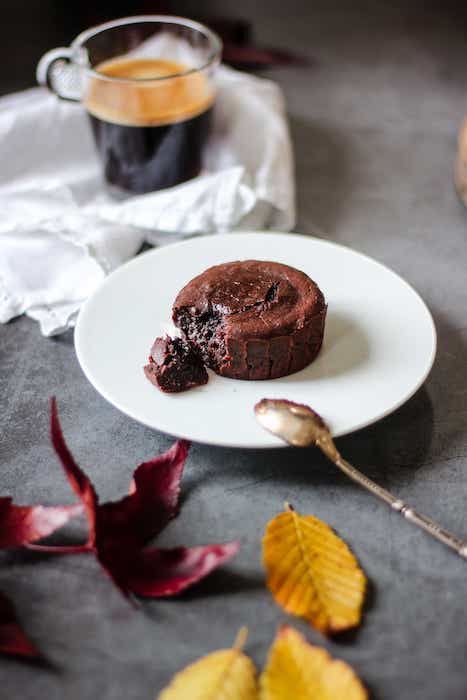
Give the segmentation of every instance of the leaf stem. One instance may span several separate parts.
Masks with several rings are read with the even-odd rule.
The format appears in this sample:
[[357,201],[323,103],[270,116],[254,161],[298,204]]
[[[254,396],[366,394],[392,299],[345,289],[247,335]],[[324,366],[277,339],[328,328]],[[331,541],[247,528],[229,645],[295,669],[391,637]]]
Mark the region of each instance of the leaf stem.
[[242,651],[244,647],[248,637],[248,628],[244,625],[238,632],[233,645],[232,649],[239,652]]

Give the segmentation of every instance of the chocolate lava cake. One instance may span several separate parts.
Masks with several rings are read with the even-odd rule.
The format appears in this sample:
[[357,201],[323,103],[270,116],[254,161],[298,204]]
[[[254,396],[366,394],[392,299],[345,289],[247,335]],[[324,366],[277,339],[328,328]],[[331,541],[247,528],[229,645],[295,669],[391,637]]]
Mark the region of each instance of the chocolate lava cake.
[[189,282],[179,293],[173,306],[173,320],[185,338],[197,348],[205,364],[220,375],[237,379],[254,380],[278,378],[301,370],[314,360],[322,345],[326,312],[324,296],[317,285],[304,272],[280,263],[249,260],[232,262],[212,267]]
[[153,384],[166,393],[176,393],[208,383],[208,374],[198,351],[188,342],[182,339],[166,337],[157,337],[152,347],[148,363],[144,368],[145,375]]

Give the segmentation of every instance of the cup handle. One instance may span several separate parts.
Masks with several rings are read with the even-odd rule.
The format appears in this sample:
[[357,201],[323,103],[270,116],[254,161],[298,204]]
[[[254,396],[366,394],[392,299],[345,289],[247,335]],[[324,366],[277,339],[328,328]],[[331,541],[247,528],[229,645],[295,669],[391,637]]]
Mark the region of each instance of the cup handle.
[[51,50],[44,54],[37,65],[36,72],[36,79],[39,84],[46,87],[61,99],[76,102],[80,102],[78,67],[73,63],[72,56],[72,49],[65,47],[60,47]]

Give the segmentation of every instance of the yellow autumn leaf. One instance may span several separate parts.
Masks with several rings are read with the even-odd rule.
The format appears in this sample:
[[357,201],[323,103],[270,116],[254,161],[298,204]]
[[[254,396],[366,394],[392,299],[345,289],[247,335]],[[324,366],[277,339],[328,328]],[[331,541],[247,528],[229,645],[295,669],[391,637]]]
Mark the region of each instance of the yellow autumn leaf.
[[342,661],[333,659],[324,649],[308,644],[305,638],[291,627],[283,626],[279,632],[270,650],[267,664],[260,678],[259,700],[367,700],[368,696],[364,687],[350,666]]
[[157,700],[257,700],[256,670],[252,661],[241,651],[246,640],[247,632],[244,627],[239,633],[233,648],[214,652],[198,660],[175,675],[171,682],[158,696]]
[[357,561],[344,541],[339,538],[327,524],[312,516],[302,516],[286,505],[286,511],[268,522],[263,540],[263,560],[267,574],[267,584],[276,601],[288,612],[306,619],[317,629],[323,632],[338,632],[358,625],[361,618],[361,610],[366,588],[366,578]]

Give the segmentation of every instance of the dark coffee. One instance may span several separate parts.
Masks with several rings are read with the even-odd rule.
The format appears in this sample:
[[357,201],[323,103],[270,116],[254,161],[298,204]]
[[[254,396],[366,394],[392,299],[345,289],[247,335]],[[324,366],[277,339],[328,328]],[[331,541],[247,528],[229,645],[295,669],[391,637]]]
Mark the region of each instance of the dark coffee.
[[[166,61],[142,59],[109,61],[96,68],[103,75],[103,79],[95,78],[91,84],[85,104],[88,110],[96,144],[102,160],[106,178],[110,183],[130,192],[143,193],[177,185],[199,174],[202,164],[202,154],[209,133],[212,113],[213,95],[206,78],[198,72],[175,76],[187,70],[185,66]],[[124,80],[106,80],[104,76],[110,76]],[[163,80],[150,80],[162,76]]]
[[209,133],[212,109],[208,109],[196,117],[181,122],[158,126],[128,126],[104,121],[90,114],[94,136],[103,164],[105,176],[108,182],[130,192],[143,193],[169,187],[179,184],[199,174],[201,169],[203,148]]

